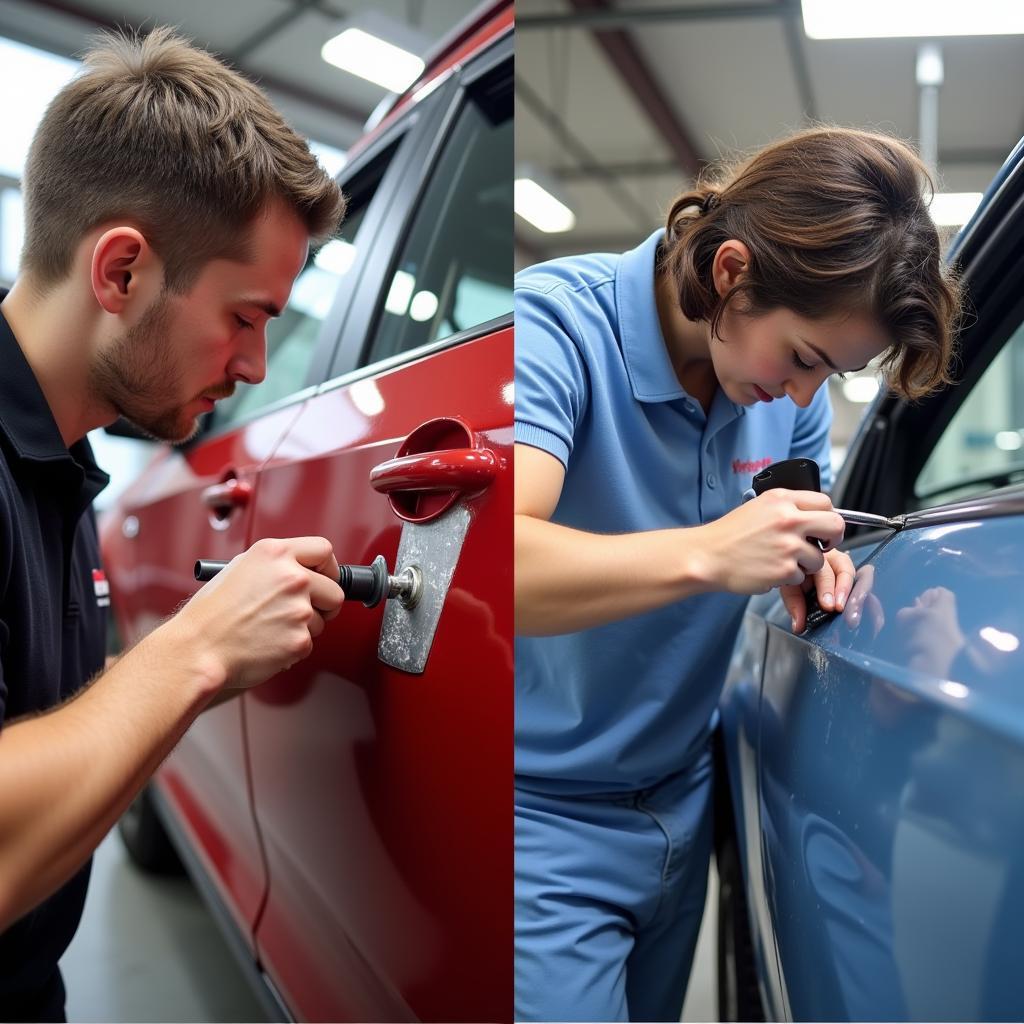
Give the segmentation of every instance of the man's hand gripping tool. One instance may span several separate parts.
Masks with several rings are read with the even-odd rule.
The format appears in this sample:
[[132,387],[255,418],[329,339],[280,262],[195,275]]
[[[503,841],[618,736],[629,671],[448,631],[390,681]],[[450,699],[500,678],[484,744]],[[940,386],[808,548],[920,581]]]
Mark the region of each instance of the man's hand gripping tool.
[[[389,575],[386,561],[382,555],[378,555],[369,566],[344,564],[339,565],[339,585],[344,592],[347,600],[359,600],[368,608],[374,607],[383,600],[397,598],[406,609],[412,610],[419,602],[423,587],[422,575],[418,566],[408,566],[396,575]],[[202,582],[208,581],[227,565],[227,561],[201,559],[196,561],[194,568],[195,579]]]

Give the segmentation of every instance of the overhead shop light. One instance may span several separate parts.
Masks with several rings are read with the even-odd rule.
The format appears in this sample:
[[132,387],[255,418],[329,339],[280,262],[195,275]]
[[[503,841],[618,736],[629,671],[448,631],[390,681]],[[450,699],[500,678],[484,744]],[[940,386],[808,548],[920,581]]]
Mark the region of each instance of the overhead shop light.
[[983,193],[979,192],[966,192],[962,193],[937,193],[933,196],[929,209],[933,221],[936,225],[945,226],[961,226],[967,223],[981,202]]
[[416,54],[427,50],[430,41],[409,27],[374,10],[357,13],[343,22],[344,29],[322,45],[321,56],[325,61],[345,71],[381,86],[391,92],[401,93],[416,81],[424,71],[425,62]]
[[858,404],[871,402],[878,392],[880,385],[877,377],[861,376],[853,376],[842,382],[842,392],[847,401]]
[[956,0],[859,0],[855,3],[842,0],[801,0],[805,35],[813,39],[900,37],[931,38],[945,36],[1024,34],[1024,4],[1002,0],[974,0],[970,3]]
[[540,231],[547,233],[562,233],[573,229],[576,222],[575,214],[559,195],[560,189],[550,175],[528,164],[522,164],[517,167],[514,183],[514,208],[516,213]]

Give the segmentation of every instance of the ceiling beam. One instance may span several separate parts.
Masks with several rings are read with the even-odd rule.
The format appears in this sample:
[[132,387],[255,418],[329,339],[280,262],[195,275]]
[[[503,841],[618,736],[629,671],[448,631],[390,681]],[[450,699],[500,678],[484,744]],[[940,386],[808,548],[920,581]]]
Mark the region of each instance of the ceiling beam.
[[686,22],[778,17],[780,13],[780,5],[757,3],[738,3],[734,4],[710,4],[623,9],[610,7],[562,13],[542,14],[516,14],[516,30],[549,30],[561,28],[580,29],[621,29],[671,21]]
[[573,135],[562,121],[527,83],[526,78],[517,78],[515,86],[515,101],[525,106],[538,118],[567,152],[580,164],[594,169],[594,177],[602,183],[608,193],[620,207],[632,215],[641,231],[649,230],[653,212],[640,203],[611,173],[602,170],[600,163],[593,153],[577,138]]
[[[689,131],[680,120],[633,39],[622,29],[594,28],[594,37],[619,75],[624,85],[656,128],[678,163],[680,170],[695,179],[705,164]],[[580,13],[610,10],[610,0],[570,0],[573,9]]]
[[[545,169],[563,182],[584,181],[610,174],[616,178],[669,176],[678,174],[678,164],[672,160],[658,160],[605,162],[598,167],[581,164],[556,165]],[[1006,158],[1007,151],[996,149],[951,148],[939,151],[939,166],[962,166],[974,164],[1001,165]]]
[[319,0],[294,0],[292,6],[285,10],[257,29],[236,46],[232,47],[230,53],[224,55],[236,64],[304,15],[309,8],[320,9]]

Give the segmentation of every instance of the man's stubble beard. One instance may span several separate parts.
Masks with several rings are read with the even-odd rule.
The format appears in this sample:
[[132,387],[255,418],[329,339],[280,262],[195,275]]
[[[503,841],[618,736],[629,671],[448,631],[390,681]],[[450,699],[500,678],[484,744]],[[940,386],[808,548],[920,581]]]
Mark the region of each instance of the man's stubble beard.
[[169,296],[164,291],[148,308],[137,323],[94,360],[90,370],[90,390],[95,398],[114,407],[120,415],[157,440],[181,443],[191,438],[197,431],[197,418],[186,416],[182,404],[168,408],[168,401],[179,392],[182,370],[176,359],[170,337],[171,310]]

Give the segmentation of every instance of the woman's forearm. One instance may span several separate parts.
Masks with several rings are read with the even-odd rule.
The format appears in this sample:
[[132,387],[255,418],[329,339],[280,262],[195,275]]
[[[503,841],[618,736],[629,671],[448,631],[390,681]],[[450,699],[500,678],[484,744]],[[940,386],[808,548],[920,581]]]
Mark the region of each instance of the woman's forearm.
[[713,588],[697,555],[700,527],[659,530],[629,534],[603,535],[584,532],[519,513],[515,518],[515,596],[516,632],[521,635],[549,635],[579,631],[646,612]]

